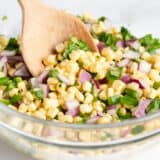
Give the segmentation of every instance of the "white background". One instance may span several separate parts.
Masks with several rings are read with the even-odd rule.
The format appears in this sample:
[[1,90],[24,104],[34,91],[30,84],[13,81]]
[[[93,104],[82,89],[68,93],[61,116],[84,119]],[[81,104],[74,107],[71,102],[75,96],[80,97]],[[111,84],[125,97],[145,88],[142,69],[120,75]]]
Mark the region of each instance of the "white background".
[[[75,13],[82,13],[87,11],[96,16],[106,15],[108,17],[113,20],[114,23],[118,24],[129,25],[133,32],[141,34],[150,32],[156,34],[160,37],[160,16],[159,18],[160,12],[160,0],[43,0],[50,4],[60,8],[64,8],[70,10]],[[17,35],[18,32],[20,32],[21,13],[18,5],[16,0],[0,0],[0,19],[4,15],[8,15],[8,20],[5,22],[0,22],[0,34],[13,35]],[[31,160],[31,158],[27,156],[17,152],[13,149],[12,149],[2,142],[0,142],[0,160]],[[147,153],[143,152],[139,153],[139,158],[136,160],[145,160],[156,159],[158,153],[158,148],[154,148],[152,145]]]

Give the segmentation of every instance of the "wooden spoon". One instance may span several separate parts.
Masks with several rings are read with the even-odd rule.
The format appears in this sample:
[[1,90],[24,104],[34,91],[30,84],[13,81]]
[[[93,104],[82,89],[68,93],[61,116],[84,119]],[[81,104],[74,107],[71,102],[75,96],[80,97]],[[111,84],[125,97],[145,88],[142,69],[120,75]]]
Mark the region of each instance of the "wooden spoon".
[[97,48],[89,32],[84,24],[76,17],[70,14],[63,11],[58,10],[54,8],[51,8],[43,4],[42,4],[40,0],[18,0],[21,6],[23,13],[23,19],[22,40],[21,49],[24,60],[29,70],[33,76],[38,76],[44,69],[44,67],[42,63],[43,58],[50,54],[52,54],[54,49],[55,49],[56,45],[68,39],[72,36],[74,35],[76,36],[87,43],[91,50],[96,51],[97,51]]

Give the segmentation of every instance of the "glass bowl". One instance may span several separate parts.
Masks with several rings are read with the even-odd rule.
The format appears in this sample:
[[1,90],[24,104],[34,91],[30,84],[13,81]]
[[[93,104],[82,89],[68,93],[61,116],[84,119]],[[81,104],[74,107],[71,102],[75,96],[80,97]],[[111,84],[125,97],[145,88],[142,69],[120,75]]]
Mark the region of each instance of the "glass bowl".
[[[0,138],[15,148],[37,159],[50,160],[59,160],[81,160],[85,158],[85,160],[112,160],[110,159],[119,160],[132,160],[137,159],[144,153],[146,154],[152,148],[156,147],[160,148],[160,140],[159,136],[160,130],[160,112],[149,115],[143,118],[129,120],[110,124],[96,125],[85,125],[65,124],[57,122],[47,121],[42,120],[27,116],[17,112],[1,104],[0,107]],[[86,11],[96,17],[103,15],[109,17],[116,26],[128,26],[132,32],[139,36],[148,33],[152,33],[155,35],[160,37],[159,27],[160,23],[159,16],[158,18],[160,3],[158,0],[147,1],[141,0],[142,1],[134,0],[123,0],[119,1],[115,0],[110,1],[108,0],[77,1],[73,0],[68,1],[64,0],[58,0],[53,2],[52,0],[46,0],[45,2],[58,8],[66,9],[76,14],[80,14],[86,12]],[[4,34],[8,36],[15,36],[20,33],[21,25],[21,12],[16,0],[7,0],[3,1],[1,0],[0,12],[0,16],[8,15],[8,20],[0,22],[0,34]]]

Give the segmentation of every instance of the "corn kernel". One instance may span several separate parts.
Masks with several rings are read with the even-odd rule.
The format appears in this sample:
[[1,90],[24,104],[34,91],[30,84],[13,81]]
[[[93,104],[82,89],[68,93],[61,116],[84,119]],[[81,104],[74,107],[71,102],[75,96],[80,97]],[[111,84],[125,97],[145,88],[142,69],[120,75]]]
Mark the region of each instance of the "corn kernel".
[[84,82],[82,86],[83,90],[83,91],[90,92],[92,87],[92,85],[89,81],[85,81],[87,82]]
[[107,61],[112,61],[114,58],[114,53],[112,49],[110,48],[104,48],[102,51],[102,56],[104,56],[105,57]]
[[87,104],[81,104],[80,107],[80,112],[84,114],[88,114],[91,113],[93,108],[89,105]]
[[112,115],[111,117],[108,113],[107,115],[100,118],[99,118],[97,122],[100,124],[109,123],[112,121]]
[[154,69],[152,69],[149,73],[149,75],[150,79],[154,81],[155,82],[159,82],[160,80],[160,76],[159,71],[158,71]]

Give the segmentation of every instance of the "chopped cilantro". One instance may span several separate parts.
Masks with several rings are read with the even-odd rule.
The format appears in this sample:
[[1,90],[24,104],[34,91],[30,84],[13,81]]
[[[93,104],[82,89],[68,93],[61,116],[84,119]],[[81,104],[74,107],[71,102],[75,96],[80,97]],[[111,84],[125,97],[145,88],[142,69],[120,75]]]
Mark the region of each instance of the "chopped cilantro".
[[49,73],[49,77],[54,77],[54,78],[58,76],[59,72],[57,69],[51,69]]
[[68,45],[68,46],[65,51],[63,55],[63,56],[65,59],[69,58],[69,55],[72,51],[80,49],[80,50],[89,51],[90,50],[86,43],[83,41],[77,39],[77,37],[72,37]]
[[145,47],[147,50],[147,51],[151,53],[160,48],[160,40],[156,38],[153,38],[151,34],[148,34],[146,35],[140,39],[140,41],[141,45]]
[[102,16],[98,18],[99,23],[100,22],[104,22],[106,19],[106,17],[104,16]]
[[43,90],[41,89],[37,89],[39,90],[34,90],[34,92],[33,92],[36,97],[38,100],[42,100],[44,95]]
[[15,105],[16,104],[22,100],[22,96],[20,95],[14,95],[14,96],[10,98],[10,100],[11,104]]
[[108,81],[113,82],[115,80],[119,79],[121,77],[122,73],[122,68],[119,68],[115,67],[113,68],[109,71],[107,72],[106,76],[107,80],[110,80]]
[[128,40],[134,39],[135,37],[128,31],[129,30],[124,27],[121,27],[121,32],[120,30],[123,40],[127,41]]
[[137,126],[133,128],[132,127],[131,133],[135,135],[138,134],[142,133],[144,130],[144,126],[143,125],[139,125]]
[[109,46],[114,50],[118,49],[117,48],[117,46],[116,46],[119,39],[119,38],[113,35],[113,34],[108,33],[104,33],[99,36],[99,40],[103,42],[108,46]]
[[6,50],[13,51],[14,50],[18,50],[19,49],[19,45],[16,39],[14,38],[10,38],[10,39],[6,48],[4,49]]

